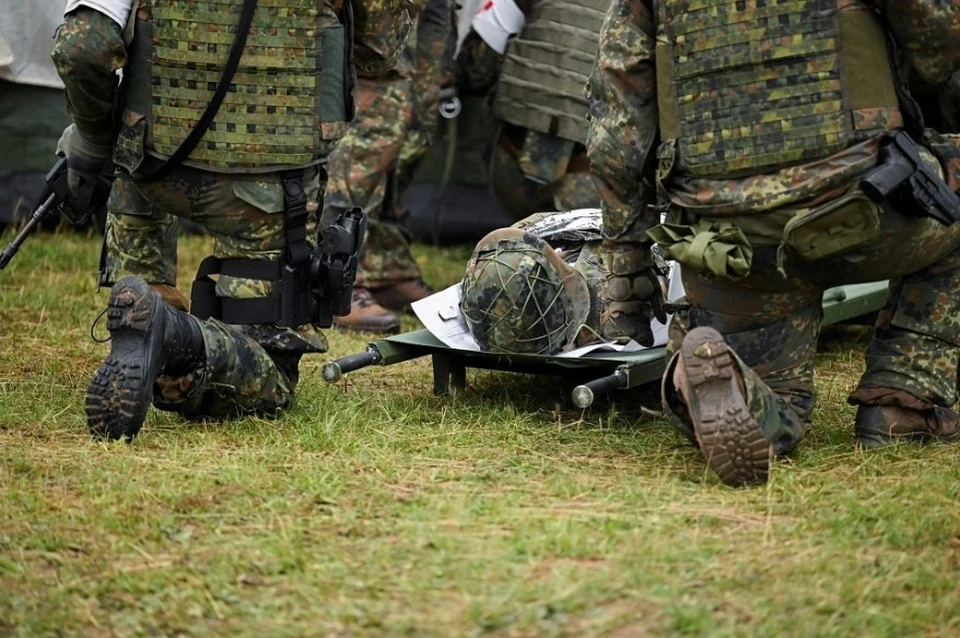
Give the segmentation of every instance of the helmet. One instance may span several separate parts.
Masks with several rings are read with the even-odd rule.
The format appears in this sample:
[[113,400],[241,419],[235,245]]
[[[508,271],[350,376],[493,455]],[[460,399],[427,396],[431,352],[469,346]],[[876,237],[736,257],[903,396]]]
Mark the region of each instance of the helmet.
[[590,312],[591,295],[585,278],[568,264],[542,239],[516,228],[507,228],[491,232],[479,242],[467,266],[461,289],[461,308],[470,332],[483,350],[502,353],[550,355],[571,349]]

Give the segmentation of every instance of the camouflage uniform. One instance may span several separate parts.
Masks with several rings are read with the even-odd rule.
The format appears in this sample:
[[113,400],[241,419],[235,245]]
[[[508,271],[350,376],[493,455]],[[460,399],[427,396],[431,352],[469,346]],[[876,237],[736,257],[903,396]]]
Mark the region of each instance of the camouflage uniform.
[[[669,255],[681,261],[689,309],[677,315],[671,328],[673,351],[693,327],[714,327],[731,348],[742,376],[748,410],[775,454],[788,454],[803,437],[814,405],[813,364],[824,288],[861,281],[892,279],[889,303],[867,352],[867,368],[849,402],[930,411],[956,403],[957,358],[960,357],[960,224],[946,228],[927,218],[906,217],[883,205],[873,212],[880,222],[871,238],[821,258],[808,258],[784,237],[787,222],[834,206],[853,215],[876,204],[855,204],[859,179],[876,164],[883,133],[905,125],[899,104],[887,96],[838,120],[837,134],[828,133],[829,125],[820,122],[810,136],[798,141],[785,126],[772,134],[774,123],[754,126],[765,133],[722,133],[734,143],[698,146],[683,139],[686,108],[698,111],[705,127],[736,112],[725,86],[714,87],[687,104],[676,98],[676,81],[693,83],[710,75],[677,78],[669,70],[671,47],[691,47],[690,59],[711,48],[708,34],[690,33],[686,38],[665,31],[665,14],[673,13],[680,34],[691,2],[613,0],[601,36],[599,58],[587,92],[591,98],[590,161],[603,200],[605,257],[614,277],[629,278],[646,267],[646,248],[653,236]],[[941,85],[959,66],[957,2],[837,2],[833,7],[840,19],[854,11],[878,43],[885,40],[866,8],[880,12],[913,69],[934,85]],[[678,428],[696,442],[689,412],[669,373],[664,378],[664,403]],[[774,77],[738,98],[754,105],[744,118],[783,98],[790,90]],[[959,184],[951,141],[931,131],[924,133],[924,141],[946,169],[946,180],[955,189]],[[772,153],[796,153],[782,165],[759,170],[757,153],[739,154],[741,140],[769,144]],[[885,73],[886,54],[869,62],[877,65],[875,77],[866,68],[856,68],[879,85]],[[826,107],[799,107],[793,114],[816,123]],[[697,167],[743,161],[744,170],[707,172]],[[737,50],[714,54],[707,67],[721,60],[736,60]],[[826,233],[815,238],[812,253],[830,244]],[[667,211],[670,224],[655,227],[660,219],[651,211]],[[714,2],[716,11],[734,11],[734,3]],[[775,10],[771,2],[742,23]],[[806,2],[802,10],[821,8],[822,2]],[[856,134],[843,138],[851,120]],[[781,17],[780,26],[793,24],[793,17]],[[834,11],[824,11],[818,18],[833,19]]]
[[[517,68],[525,69],[530,63],[527,58],[551,67],[545,70],[537,67],[532,76],[551,78],[574,75],[578,63],[589,69],[590,60],[578,61],[576,43],[583,41],[591,52],[595,50],[595,38],[603,13],[581,3],[569,6],[547,0],[519,0],[515,4],[527,19],[523,29],[503,56],[488,45],[474,29],[464,39],[457,57],[458,73],[462,87],[470,93],[485,94],[494,91],[494,113],[499,122],[499,129],[491,149],[487,176],[492,189],[500,204],[515,217],[522,218],[535,212],[598,207],[599,198],[590,176],[583,143],[584,132],[564,129],[561,135],[557,133],[557,123],[529,117],[530,112],[542,101],[565,113],[564,117],[579,119],[576,109],[586,110],[586,104],[564,95],[565,105],[550,104],[551,97],[543,98],[555,88],[507,97],[507,103],[523,105],[519,110],[507,109],[502,98],[511,88],[504,83],[502,72],[512,78],[516,74],[526,82],[533,80]],[[556,23],[556,17],[549,10],[568,17],[571,23],[560,27],[570,29],[566,36],[542,35],[546,25]],[[536,41],[536,54],[524,49],[525,37]],[[553,41],[565,36],[565,42]],[[549,41],[545,47],[540,39]]]
[[[102,285],[111,285],[120,275],[138,275],[155,287],[172,306],[184,308],[187,302],[177,290],[176,216],[192,220],[214,237],[216,257],[278,258],[285,248],[283,191],[279,172],[284,166],[259,171],[241,165],[221,171],[197,160],[236,143],[247,153],[249,136],[258,125],[260,135],[286,134],[283,126],[252,124],[238,138],[230,138],[232,127],[215,127],[231,102],[229,97],[203,140],[232,139],[228,142],[203,141],[184,163],[168,176],[151,182],[118,179],[111,194]],[[246,412],[271,413],[290,404],[298,377],[298,365],[302,354],[326,351],[326,341],[311,325],[293,329],[269,325],[230,325],[211,319],[201,322],[205,363],[203,369],[178,377],[160,376],[153,396],[156,406],[194,416],[222,416]],[[129,36],[115,19],[81,2],[71,2],[52,55],[66,86],[69,108],[78,133],[94,144],[111,148],[115,143],[114,102],[117,89],[116,69],[126,68],[126,82],[138,87],[128,66],[136,47],[128,48]],[[399,0],[354,1],[356,67],[384,71],[394,67],[410,22]],[[145,153],[144,136],[145,117],[132,109],[133,100],[149,103],[150,97],[130,89],[114,156],[115,164],[135,176],[152,171],[161,161]],[[332,118],[304,122],[303,126],[322,130],[313,134],[316,160],[304,162],[303,185],[314,212],[322,199],[326,178],[320,163],[346,129],[344,112]],[[266,296],[270,291],[270,282],[221,276],[216,284],[218,297],[244,299]],[[311,19],[331,29],[338,28],[339,1],[309,5]],[[133,11],[127,28],[154,9],[149,3],[131,0]],[[157,146],[161,141],[160,117],[151,122]],[[234,35],[228,34],[218,41],[226,49]],[[346,81],[353,69],[333,71]],[[304,37],[305,48],[312,46],[313,31]],[[257,54],[249,43],[244,56]],[[180,90],[196,89],[184,80]],[[242,68],[234,82],[241,84]],[[166,5],[158,10],[180,10]]]
[[421,273],[410,252],[410,237],[402,224],[402,216],[398,200],[410,180],[413,170],[426,153],[436,127],[443,62],[450,30],[450,0],[428,0],[406,45],[400,69],[386,77],[365,74],[360,69],[356,97],[357,117],[331,157],[327,167],[329,178],[322,219],[326,221],[355,206],[362,207],[367,215],[367,229],[362,259],[356,282],[358,288],[383,288],[401,280],[420,279]]

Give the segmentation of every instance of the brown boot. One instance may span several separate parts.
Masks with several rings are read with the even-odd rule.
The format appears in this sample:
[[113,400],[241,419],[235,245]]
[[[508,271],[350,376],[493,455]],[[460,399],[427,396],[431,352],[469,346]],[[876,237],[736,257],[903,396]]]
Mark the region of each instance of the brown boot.
[[772,450],[756,420],[750,413],[740,372],[732,352],[719,333],[715,329],[702,327],[690,331],[683,340],[681,351],[674,373],[673,382],[680,392],[687,407],[697,440],[708,465],[716,472],[725,484],[733,486],[761,484],[767,481]]
[[939,441],[949,443],[960,441],[960,420],[957,413],[947,408],[935,407],[925,410],[916,410],[897,406],[859,405],[855,421],[855,432],[857,444],[865,448],[878,448],[892,444],[899,440],[908,441]]
[[377,303],[388,309],[398,311],[405,310],[413,303],[433,294],[433,289],[420,278],[396,281],[389,286],[370,289],[370,292]]
[[398,332],[400,327],[400,321],[396,315],[380,305],[374,300],[367,288],[354,287],[351,303],[351,310],[349,315],[334,317],[333,326],[349,330],[363,332],[394,334]]

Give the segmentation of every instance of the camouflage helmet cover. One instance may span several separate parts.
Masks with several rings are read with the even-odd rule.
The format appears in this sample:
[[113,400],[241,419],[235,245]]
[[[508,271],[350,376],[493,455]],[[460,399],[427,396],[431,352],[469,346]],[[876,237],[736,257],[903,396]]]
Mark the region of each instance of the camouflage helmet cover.
[[495,230],[480,240],[467,266],[461,289],[461,309],[471,333],[481,348],[491,352],[550,355],[572,349],[590,311],[590,292],[586,281],[580,273],[568,265],[553,248],[542,239],[516,228]]

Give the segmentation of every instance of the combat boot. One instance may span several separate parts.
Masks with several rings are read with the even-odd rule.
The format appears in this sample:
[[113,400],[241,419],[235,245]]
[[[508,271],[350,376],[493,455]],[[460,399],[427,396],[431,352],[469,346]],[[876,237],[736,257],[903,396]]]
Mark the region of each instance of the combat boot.
[[333,318],[333,325],[340,328],[354,331],[387,334],[394,334],[399,331],[400,321],[397,315],[378,304],[371,295],[369,289],[354,287],[352,296],[350,313],[344,316],[338,316]]
[[377,303],[390,310],[401,311],[408,309],[411,304],[433,294],[433,290],[421,277],[397,281],[385,287],[371,288],[370,292]]
[[735,486],[765,483],[768,477],[770,460],[773,452],[759,425],[749,409],[743,379],[733,352],[716,329],[701,327],[690,331],[683,340],[673,379],[687,408],[697,442],[710,468],[714,470],[725,484]]
[[950,409],[941,407],[934,407],[927,410],[920,410],[905,408],[899,406],[859,405],[855,420],[855,429],[856,443],[865,448],[877,448],[893,444],[897,441],[915,441],[924,442],[937,441],[952,443],[960,441],[960,420],[957,413]]
[[112,289],[107,310],[107,326],[111,336],[111,351],[95,374],[87,390],[86,405],[88,425],[93,436],[99,438],[132,440],[140,430],[153,397],[154,385],[158,375],[180,376],[201,369],[205,362],[204,342],[199,320],[170,306],[142,279],[130,276],[120,280]]

